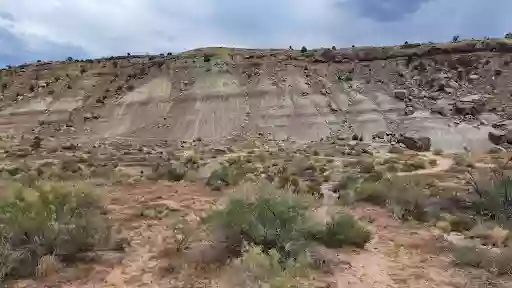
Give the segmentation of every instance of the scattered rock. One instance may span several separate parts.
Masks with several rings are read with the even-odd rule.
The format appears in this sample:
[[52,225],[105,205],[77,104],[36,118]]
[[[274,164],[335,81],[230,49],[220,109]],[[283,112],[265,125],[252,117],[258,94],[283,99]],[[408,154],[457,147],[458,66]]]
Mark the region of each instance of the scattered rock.
[[75,150],[79,147],[77,146],[79,145],[70,142],[62,144],[61,148],[64,150]]
[[404,115],[407,116],[413,115],[415,111],[414,107],[410,106],[406,106],[404,110]]
[[486,110],[486,103],[485,98],[479,95],[473,95],[462,98],[454,104],[454,110],[457,114],[462,115],[469,115],[476,116],[480,114]]
[[406,90],[394,90],[393,93],[393,95],[395,98],[400,100],[403,101],[407,98],[408,94]]
[[399,143],[404,144],[407,149],[419,152],[429,151],[431,148],[431,139],[428,137],[416,137],[401,135],[398,140]]
[[372,139],[384,139],[386,135],[386,131],[380,131],[376,133],[375,132],[372,136]]
[[447,86],[450,88],[455,89],[459,89],[459,84],[452,80],[451,80],[447,82]]
[[508,130],[505,134],[505,142],[508,144],[512,144],[512,130]]
[[504,143],[505,141],[505,132],[499,131],[490,131],[488,134],[488,139],[495,145],[500,145]]
[[438,115],[444,116],[446,117],[450,115],[451,109],[448,105],[438,104],[431,108],[431,113],[436,114],[440,114]]

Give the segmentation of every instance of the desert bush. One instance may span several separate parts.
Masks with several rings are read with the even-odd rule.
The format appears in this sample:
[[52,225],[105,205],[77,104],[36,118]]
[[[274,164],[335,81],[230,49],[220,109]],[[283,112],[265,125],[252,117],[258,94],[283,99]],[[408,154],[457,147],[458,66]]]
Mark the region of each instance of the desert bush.
[[186,175],[187,171],[186,167],[182,164],[177,162],[172,162],[167,164],[155,167],[153,173],[147,176],[148,180],[154,180],[152,181],[161,180],[165,180],[174,182],[178,182],[184,179]]
[[78,254],[90,251],[100,246],[109,244],[110,228],[104,216],[104,209],[96,195],[81,186],[72,187],[66,185],[46,182],[35,185],[29,188],[18,185],[12,186],[9,190],[13,196],[3,200],[0,204],[0,254],[1,258],[0,271],[4,276],[13,278],[33,276],[36,270],[40,258],[47,255],[52,255],[63,261],[73,261]]
[[506,222],[512,219],[512,177],[505,174],[501,169],[487,175],[483,175],[471,176],[470,183],[475,196],[477,196],[472,200],[473,207],[479,214],[484,215],[498,221]]
[[284,268],[280,262],[280,258],[279,254],[276,250],[272,250],[268,253],[264,253],[261,248],[253,246],[249,248],[247,252],[239,259],[232,264],[225,275],[222,287],[267,287],[271,288],[292,287],[307,287],[302,280],[308,276],[309,264],[306,258],[301,258],[300,260],[286,263]]
[[429,166],[434,167],[435,167],[439,164],[438,163],[437,159],[429,159],[428,162]]
[[456,265],[464,266],[468,266],[476,268],[480,268],[485,260],[487,256],[483,248],[479,248],[471,246],[461,246],[453,248],[453,257]]
[[410,164],[413,168],[417,170],[426,169],[427,165],[427,161],[426,161],[423,159],[417,158],[419,159],[414,159]]
[[343,82],[349,82],[353,80],[353,77],[351,73],[347,72],[338,71],[335,75],[338,81]]
[[347,246],[351,246],[359,248],[363,248],[371,239],[371,232],[359,223],[352,215],[343,214],[338,216],[329,222],[324,229],[314,232],[313,239],[329,248],[339,248]]
[[395,173],[400,171],[400,166],[397,164],[390,163],[386,165],[386,171],[391,173]]
[[387,204],[388,199],[390,196],[385,189],[381,182],[377,182],[364,181],[356,188],[355,195],[356,201],[360,201],[369,203],[380,206],[383,206]]
[[303,54],[308,52],[308,49],[304,46],[302,46],[301,49],[301,53],[303,53]]
[[274,248],[279,254],[283,262],[287,262],[290,258],[298,256],[299,252],[303,250],[305,242],[306,214],[307,207],[292,197],[282,197],[265,193],[253,200],[249,200],[241,198],[232,198],[224,209],[218,210],[212,213],[208,218],[209,222],[233,235],[240,235],[244,240],[253,245],[260,246],[265,254]]
[[381,206],[385,206],[391,209],[395,217],[402,220],[410,220],[425,221],[428,217],[426,206],[428,195],[424,192],[425,184],[413,178],[394,177],[392,178],[385,178],[378,182],[363,181],[358,187],[355,192],[355,197],[357,201],[362,201]]
[[443,155],[444,152],[443,149],[439,148],[437,148],[433,150],[433,154],[438,156]]
[[460,154],[456,154],[453,159],[456,166],[463,167],[474,168],[474,163],[469,160],[471,159],[468,159],[467,155],[459,153]]
[[409,220],[426,221],[428,216],[428,212],[426,208],[428,197],[424,188],[424,184],[414,179],[402,178],[395,178],[388,181],[388,190],[392,196],[389,201],[389,204],[395,217],[402,220]]
[[359,173],[371,173],[375,171],[375,165],[373,161],[374,160],[362,160],[358,162]]
[[213,171],[208,178],[206,182],[207,186],[215,190],[219,190],[226,186],[236,185],[242,181],[246,174],[246,172],[242,166],[235,163],[230,164],[232,165],[223,165],[219,168]]
[[405,172],[411,172],[424,169],[427,167],[427,161],[418,158],[411,161],[408,161],[402,165],[401,170]]
[[362,247],[367,241],[365,237],[367,232],[357,224],[356,220],[346,215],[337,218],[323,229],[318,229],[318,225],[314,225],[308,214],[308,205],[298,196],[293,194],[289,191],[278,190],[270,184],[263,184],[258,187],[250,197],[242,197],[232,198],[223,209],[214,211],[204,220],[215,229],[226,231],[230,235],[238,235],[247,243],[254,246],[261,247],[262,251],[267,254],[274,249],[279,255],[281,264],[298,259],[312,241],[328,244],[332,247],[351,246]]
[[476,220],[475,217],[462,213],[461,213],[453,215],[451,214],[441,214],[440,217],[449,225],[450,229],[450,231],[461,232],[467,231],[472,229],[476,224]]
[[499,253],[486,248],[482,248],[471,246],[460,246],[453,249],[453,256],[455,264],[461,266],[466,266],[484,269],[496,275],[512,275],[512,249],[510,248],[502,249]]
[[510,33],[506,33],[504,37],[504,38],[508,39],[512,39],[512,32],[508,32]]

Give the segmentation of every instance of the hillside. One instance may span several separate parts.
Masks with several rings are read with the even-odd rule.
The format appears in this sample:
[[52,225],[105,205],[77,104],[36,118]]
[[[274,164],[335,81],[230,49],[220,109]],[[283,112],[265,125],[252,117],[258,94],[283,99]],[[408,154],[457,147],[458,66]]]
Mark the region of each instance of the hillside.
[[511,44],[505,40],[463,42],[451,44],[411,44],[394,47],[366,47],[349,49],[309,51],[251,50],[223,48],[200,49],[173,56],[131,56],[92,60],[34,64],[2,70],[2,131],[51,137],[70,137],[79,142],[109,138],[140,140],[189,140],[199,137],[205,140],[217,140],[237,134],[251,135],[268,132],[276,139],[290,138],[301,141],[317,140],[339,129],[348,135],[361,134],[369,139],[377,132],[416,133],[432,138],[432,147],[459,151],[464,145],[481,151],[489,148],[487,134],[498,119],[506,119],[509,115]]
[[352,287],[512,287],[511,195],[512,95],[512,39],[488,39],[435,44],[406,43],[398,46],[287,50],[208,47],[173,55],[131,55],[100,59],[34,63],[0,70],[0,285],[11,287]]

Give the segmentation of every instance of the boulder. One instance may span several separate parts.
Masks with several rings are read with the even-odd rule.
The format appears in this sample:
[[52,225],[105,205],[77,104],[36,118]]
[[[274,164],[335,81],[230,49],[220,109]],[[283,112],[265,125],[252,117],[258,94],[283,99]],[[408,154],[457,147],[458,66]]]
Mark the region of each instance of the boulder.
[[413,115],[415,112],[415,111],[414,107],[410,106],[406,106],[404,110],[404,115],[407,116]]
[[498,120],[500,121],[495,121],[491,126],[496,129],[499,129],[504,130],[512,128],[512,120]]
[[512,130],[508,130],[505,134],[504,139],[505,137],[505,141],[507,144],[511,144],[512,146]]
[[386,131],[380,131],[376,133],[375,132],[372,136],[372,139],[384,139],[386,136]]
[[470,96],[462,98],[454,104],[454,110],[457,114],[462,115],[469,115],[476,116],[480,114],[486,110],[486,101],[484,97],[477,95],[472,95],[474,96]]
[[468,77],[469,79],[474,81],[479,79],[481,77],[478,75],[475,74],[471,75]]
[[400,135],[398,142],[404,145],[407,149],[419,152],[429,151],[431,148],[431,139],[428,137],[415,137],[403,135]]
[[451,80],[447,82],[447,86],[450,88],[455,89],[459,89],[459,84],[456,82],[452,80]]
[[397,99],[403,101],[407,98],[408,94],[406,90],[394,90],[393,92],[393,96]]
[[493,143],[495,145],[500,145],[504,143],[505,141],[505,132],[499,131],[494,131],[496,132],[490,131],[488,134],[488,138],[492,144]]
[[436,114],[438,114],[445,117],[450,115],[451,109],[448,105],[437,104],[431,108],[431,113]]

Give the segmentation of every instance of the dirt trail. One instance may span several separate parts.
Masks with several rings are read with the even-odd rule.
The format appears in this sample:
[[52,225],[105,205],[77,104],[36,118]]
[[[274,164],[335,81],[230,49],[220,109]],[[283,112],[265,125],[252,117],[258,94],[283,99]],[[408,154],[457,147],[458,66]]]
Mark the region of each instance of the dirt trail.
[[[338,254],[341,262],[351,264],[347,266],[339,267],[332,277],[331,282],[338,288],[352,287],[357,288],[433,287],[467,287],[468,282],[460,271],[454,269],[449,259],[437,246],[439,241],[433,233],[421,227],[409,228],[404,228],[403,224],[391,217],[388,211],[380,208],[367,206],[356,206],[349,208],[349,212],[357,217],[371,218],[375,220],[369,227],[372,231],[373,237],[364,250],[345,250],[340,253],[332,252]],[[336,212],[336,196],[327,189],[323,189],[324,196],[323,205],[314,212],[319,221],[327,222]]]
[[400,172],[395,175],[399,176],[415,175],[426,174],[432,174],[442,172],[447,170],[452,166],[454,162],[453,159],[440,156],[434,155],[430,152],[426,152],[428,153],[421,153],[422,156],[426,156],[430,159],[435,159],[437,162],[437,166],[430,168],[418,170],[410,172]]
[[[108,194],[108,208],[114,218],[129,234],[124,236],[130,239],[130,245],[127,249],[125,258],[120,263],[106,267],[96,267],[94,271],[85,282],[71,283],[67,287],[114,287],[118,288],[131,287],[183,287],[182,283],[177,283],[178,279],[170,272],[159,273],[162,263],[161,253],[165,247],[173,247],[171,240],[174,232],[169,227],[182,216],[187,222],[194,223],[216,203],[217,198],[201,185],[182,183],[173,183],[171,184],[146,184],[122,187]],[[167,217],[150,216],[154,212],[167,213]],[[148,212],[148,216],[141,216],[142,211]]]

